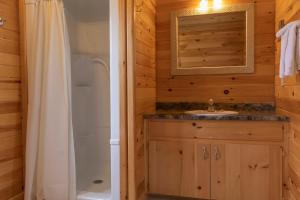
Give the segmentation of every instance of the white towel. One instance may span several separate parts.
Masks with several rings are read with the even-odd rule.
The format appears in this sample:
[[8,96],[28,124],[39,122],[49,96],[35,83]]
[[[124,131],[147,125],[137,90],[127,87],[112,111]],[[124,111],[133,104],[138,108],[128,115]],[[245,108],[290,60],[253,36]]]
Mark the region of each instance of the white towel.
[[288,26],[285,26],[285,27],[278,32],[277,31],[276,37],[279,38],[281,37],[281,47],[280,64],[280,69],[279,74],[280,78],[284,78],[285,76],[285,60],[286,50],[288,42],[288,34],[289,36]]
[[300,25],[298,25],[297,30],[297,35],[296,50],[296,63],[297,67],[296,67],[299,72],[300,70]]
[[300,30],[300,20],[290,23],[283,28],[279,31],[276,33],[277,38],[281,38],[281,49],[280,70],[280,78],[285,78],[283,77],[291,76],[297,73],[297,69],[300,69],[300,37],[298,33]]

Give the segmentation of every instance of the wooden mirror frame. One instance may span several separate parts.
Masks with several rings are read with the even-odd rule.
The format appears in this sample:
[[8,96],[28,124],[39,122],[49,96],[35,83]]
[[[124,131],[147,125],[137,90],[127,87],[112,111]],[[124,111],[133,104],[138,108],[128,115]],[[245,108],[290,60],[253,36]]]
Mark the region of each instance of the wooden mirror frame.
[[[217,9],[210,8],[206,11],[202,11],[198,9],[181,10],[177,11],[171,13],[171,46],[172,66],[171,75],[188,75],[211,74],[224,74],[247,73],[254,73],[254,11],[254,4],[242,4],[238,5],[226,6],[221,9],[215,10]],[[178,62],[178,18],[185,16],[191,16],[211,14],[225,13],[228,12],[246,12],[246,60],[245,65],[241,66],[226,66],[210,67],[206,67],[180,68]]]

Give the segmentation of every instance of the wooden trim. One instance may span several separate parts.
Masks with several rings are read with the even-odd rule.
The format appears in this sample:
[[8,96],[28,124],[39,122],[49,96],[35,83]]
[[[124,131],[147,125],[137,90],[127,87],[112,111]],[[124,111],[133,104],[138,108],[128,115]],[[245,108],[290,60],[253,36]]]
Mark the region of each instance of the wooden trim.
[[135,143],[135,80],[134,76],[135,76],[134,72],[135,60],[135,36],[134,32],[135,16],[135,4],[134,0],[127,0],[127,108],[128,130],[128,200],[136,200],[136,193],[135,170],[135,147],[134,149]]
[[126,10],[127,4],[127,0],[119,0],[120,8],[120,29],[124,34],[120,34],[120,62],[121,60],[120,67],[120,105],[120,161],[120,199],[125,200],[128,198],[128,161],[128,151],[127,153],[128,145],[128,136],[127,125],[128,127],[127,118],[127,62],[126,64],[127,56],[126,42],[127,40],[126,29],[127,29],[126,25],[127,9]]
[[[23,155],[24,168],[24,172],[23,176],[25,177],[25,162],[26,142],[27,118],[28,108],[28,82],[27,69],[26,48],[26,15],[25,0],[19,0],[19,16],[20,36],[20,59],[21,67],[20,65],[21,71],[21,98],[22,124]],[[24,177],[24,181],[25,183],[25,179]]]
[[145,143],[145,170],[146,174],[145,172],[146,193],[149,193],[149,178],[150,180],[148,167],[149,165],[149,143],[150,139],[149,134],[149,120],[144,120],[144,127]]

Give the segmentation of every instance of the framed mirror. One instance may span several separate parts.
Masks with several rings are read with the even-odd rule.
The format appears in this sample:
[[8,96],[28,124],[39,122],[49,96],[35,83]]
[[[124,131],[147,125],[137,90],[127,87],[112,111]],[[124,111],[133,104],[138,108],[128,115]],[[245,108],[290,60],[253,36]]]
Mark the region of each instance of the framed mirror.
[[210,8],[206,11],[202,11],[197,9],[193,10],[180,10],[172,13],[171,20],[171,39],[172,61],[172,75],[185,75],[208,74],[223,74],[246,73],[254,73],[254,4],[244,4],[242,5],[228,6],[217,10]]

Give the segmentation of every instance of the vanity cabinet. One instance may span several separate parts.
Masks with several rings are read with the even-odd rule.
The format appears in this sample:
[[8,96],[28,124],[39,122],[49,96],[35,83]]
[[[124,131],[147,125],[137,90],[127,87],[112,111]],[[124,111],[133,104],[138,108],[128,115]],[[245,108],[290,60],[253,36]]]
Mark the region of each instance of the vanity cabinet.
[[148,144],[148,192],[152,194],[156,194],[205,199],[228,200],[277,200],[281,199],[282,194],[282,146],[285,124],[281,122],[251,122],[229,121],[189,121],[149,120],[146,124],[146,133]]
[[150,141],[149,144],[149,174],[150,172],[149,180],[152,193],[161,194],[166,194],[176,196],[180,196],[193,197],[194,189],[194,183],[189,178],[195,176],[194,160],[194,143],[190,141]]
[[265,145],[233,143],[234,144],[212,144],[211,173],[211,199],[226,200],[279,200],[281,196],[281,185],[282,163],[281,159],[282,155],[280,145]]

